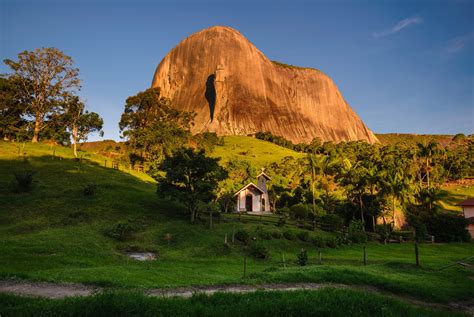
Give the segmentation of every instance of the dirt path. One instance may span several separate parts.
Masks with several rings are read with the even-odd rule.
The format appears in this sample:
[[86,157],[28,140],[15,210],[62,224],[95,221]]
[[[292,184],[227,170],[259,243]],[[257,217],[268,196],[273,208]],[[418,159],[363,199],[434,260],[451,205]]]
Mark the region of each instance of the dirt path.
[[[196,294],[202,294],[211,295],[218,292],[233,293],[248,293],[261,290],[268,291],[285,291],[308,290],[317,290],[328,287],[342,289],[351,289],[384,295],[418,306],[430,308],[464,311],[470,315],[474,316],[474,300],[467,302],[456,302],[445,304],[426,302],[406,296],[395,294],[370,286],[363,286],[339,284],[297,283],[291,283],[289,284],[272,284],[250,285],[236,285],[204,286],[172,288],[162,289],[150,289],[143,292],[148,296],[159,297],[165,298],[174,297],[188,298]],[[105,289],[98,287],[88,286],[80,284],[59,284],[39,282],[0,281],[0,293],[9,293],[22,296],[31,296],[44,297],[52,299],[59,299],[72,296],[88,296],[102,292]]]

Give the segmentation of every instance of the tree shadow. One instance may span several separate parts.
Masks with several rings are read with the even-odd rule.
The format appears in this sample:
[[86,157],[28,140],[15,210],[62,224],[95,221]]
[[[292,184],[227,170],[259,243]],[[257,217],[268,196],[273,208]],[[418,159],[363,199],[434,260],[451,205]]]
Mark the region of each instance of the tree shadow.
[[208,76],[206,83],[206,87],[205,96],[209,106],[210,113],[210,117],[211,123],[213,120],[214,112],[215,108],[216,96],[215,83],[214,85],[215,79],[215,74],[212,74]]

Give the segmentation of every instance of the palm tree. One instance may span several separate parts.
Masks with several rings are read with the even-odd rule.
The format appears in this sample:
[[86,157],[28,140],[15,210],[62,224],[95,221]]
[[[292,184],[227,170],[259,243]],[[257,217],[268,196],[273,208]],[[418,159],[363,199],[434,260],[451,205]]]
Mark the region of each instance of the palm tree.
[[[438,144],[436,141],[432,140],[430,142],[426,143],[419,143],[417,144],[418,150],[418,156],[425,159],[424,164],[424,169],[426,177],[427,183],[427,187],[430,188],[430,179],[431,163],[433,159],[433,158],[438,152]],[[421,182],[423,178],[424,177],[421,177]]]

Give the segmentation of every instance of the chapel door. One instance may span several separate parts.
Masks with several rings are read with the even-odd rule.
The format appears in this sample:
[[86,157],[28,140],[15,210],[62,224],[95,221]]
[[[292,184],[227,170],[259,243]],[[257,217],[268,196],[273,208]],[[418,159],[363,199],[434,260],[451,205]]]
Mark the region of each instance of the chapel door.
[[247,196],[246,194],[246,199],[245,203],[246,211],[253,211],[252,200],[253,202],[253,196],[249,194]]

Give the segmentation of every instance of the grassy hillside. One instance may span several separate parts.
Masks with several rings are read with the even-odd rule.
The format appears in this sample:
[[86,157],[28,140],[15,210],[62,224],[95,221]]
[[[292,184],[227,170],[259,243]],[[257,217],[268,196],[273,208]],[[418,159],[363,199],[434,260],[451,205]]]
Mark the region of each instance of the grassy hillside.
[[[473,274],[466,268],[454,266],[438,272],[438,269],[474,254],[473,244],[425,245],[420,246],[422,269],[413,266],[413,244],[392,245],[368,244],[369,265],[362,264],[362,246],[358,245],[335,248],[322,248],[323,265],[317,263],[318,247],[310,242],[286,239],[281,237],[265,240],[258,238],[259,242],[270,250],[270,258],[266,260],[248,259],[247,277],[243,279],[243,264],[244,246],[238,243],[225,247],[223,243],[226,233],[229,240],[234,230],[244,228],[257,238],[257,226],[273,233],[290,229],[251,222],[232,222],[227,218],[210,230],[207,222],[189,225],[181,207],[160,199],[156,194],[153,180],[144,174],[117,170],[103,166],[104,157],[84,152],[83,162],[72,159],[72,151],[66,148],[27,144],[23,147],[0,141],[0,259],[0,278],[19,278],[57,282],[75,282],[118,287],[162,287],[209,284],[309,281],[373,285],[393,292],[406,294],[431,301],[447,301],[474,297],[474,285],[469,277]],[[32,192],[16,193],[12,191],[13,172],[33,169],[35,182]],[[264,147],[261,142],[253,143],[251,138],[245,147],[257,153],[269,152],[253,158],[262,164],[267,164],[272,156],[276,158],[292,153],[280,149],[275,154],[270,151],[276,147]],[[119,241],[104,234],[124,222],[132,224],[136,231],[124,241]],[[158,253],[158,260],[149,262],[134,261],[125,255],[125,251],[150,251]],[[296,265],[296,255],[303,248],[308,249],[310,264],[303,268]],[[92,182],[98,187],[95,196],[85,196],[82,190]],[[238,139],[231,137],[226,145],[238,152]],[[331,239],[332,233],[309,231],[310,235]],[[226,161],[232,154],[221,152]],[[171,241],[164,240],[167,234],[171,235]],[[286,260],[286,268],[282,262],[283,254]],[[224,149],[216,148],[215,155]]]
[[216,146],[211,154],[214,157],[221,157],[223,162],[236,158],[250,161],[257,169],[268,165],[274,162],[278,162],[285,157],[289,156],[298,157],[302,157],[305,155],[286,148],[283,148],[273,143],[246,136],[226,136],[224,139],[224,146]]
[[409,145],[415,145],[418,143],[424,143],[434,140],[444,146],[448,145],[454,136],[455,135],[427,135],[419,134],[397,133],[387,133],[385,134],[376,134],[376,136],[383,145],[402,143]]

